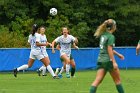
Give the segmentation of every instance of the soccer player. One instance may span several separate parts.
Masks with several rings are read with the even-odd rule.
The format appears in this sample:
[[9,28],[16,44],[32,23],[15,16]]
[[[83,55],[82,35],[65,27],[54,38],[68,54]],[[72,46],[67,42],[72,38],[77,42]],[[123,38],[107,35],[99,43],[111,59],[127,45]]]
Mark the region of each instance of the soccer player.
[[140,45],[140,39],[136,48],[136,55],[139,55]]
[[[70,56],[70,64],[72,68],[71,69],[71,77],[74,77],[75,73],[75,71],[76,67],[75,62],[72,56],[72,53]],[[62,78],[62,74],[65,70],[66,66],[66,62],[64,62],[64,61],[61,57],[60,59],[63,64],[63,67],[62,65],[61,69],[59,73],[58,72],[60,70],[56,70],[55,74],[56,73],[58,73],[58,78],[59,77],[60,78]],[[77,47],[76,44],[73,44],[73,47],[77,49],[78,49],[78,45]],[[56,48],[56,49],[60,50],[60,45],[58,44]]]
[[47,56],[46,58],[42,51],[42,46],[46,46],[48,44],[46,43],[41,43],[41,35],[37,33],[38,29],[38,28],[37,24],[34,24],[32,28],[32,32],[29,36],[28,42],[29,42],[31,46],[30,57],[28,61],[28,64],[23,65],[15,69],[14,70],[14,76],[17,77],[17,72],[21,70],[24,70],[31,67],[33,64],[35,60],[36,59],[41,60],[39,61],[43,61],[42,62],[51,74],[55,80],[56,79],[58,78],[54,73],[54,72],[49,64],[50,64],[49,58]]
[[[41,38],[41,43],[51,46],[51,43],[48,42],[45,34],[46,28],[43,26],[42,25],[39,29],[39,31],[38,31],[41,36],[41,37],[40,40]],[[42,52],[44,56],[48,61],[49,65],[50,64],[50,60],[48,54],[46,50],[46,46],[41,46]],[[42,76],[46,76],[46,67],[44,65],[40,67],[40,68],[37,70],[39,77],[42,70]]]
[[61,48],[60,49],[60,56],[64,61],[66,64],[66,77],[69,78],[70,78],[69,69],[70,71],[70,60],[71,48],[71,44],[76,42],[75,36],[74,38],[72,35],[69,35],[69,32],[67,27],[63,27],[62,30],[62,34],[64,34],[60,36],[55,39],[52,43],[52,53],[55,53],[54,47],[55,43],[59,43]]
[[104,78],[107,72],[109,72],[114,81],[115,84],[118,91],[118,93],[124,93],[123,87],[122,87],[120,78],[120,74],[119,69],[114,57],[114,54],[118,56],[119,58],[124,59],[124,56],[121,54],[120,54],[114,50],[113,49],[113,48],[115,44],[115,38],[113,34],[111,33],[115,32],[116,28],[116,24],[115,20],[111,19],[109,19],[107,20],[99,26],[94,35],[94,36],[99,37],[100,37],[100,52],[98,58],[97,67],[97,71],[96,78],[92,84],[90,89],[90,93],[96,93],[96,90],[97,88]]

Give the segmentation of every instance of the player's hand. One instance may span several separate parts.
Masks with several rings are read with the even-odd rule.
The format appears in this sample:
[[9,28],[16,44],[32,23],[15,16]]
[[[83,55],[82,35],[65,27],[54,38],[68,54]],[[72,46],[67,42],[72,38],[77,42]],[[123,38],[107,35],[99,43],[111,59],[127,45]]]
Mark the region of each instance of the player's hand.
[[121,54],[118,55],[121,60],[124,60],[125,57]]
[[117,63],[115,62],[113,62],[113,67],[115,71],[118,67]]
[[49,46],[52,47],[52,45],[53,44],[49,43]]
[[138,56],[139,55],[136,51],[136,56]]
[[55,53],[55,51],[56,50],[52,49],[52,53]]
[[74,47],[79,50],[79,47],[77,46]]

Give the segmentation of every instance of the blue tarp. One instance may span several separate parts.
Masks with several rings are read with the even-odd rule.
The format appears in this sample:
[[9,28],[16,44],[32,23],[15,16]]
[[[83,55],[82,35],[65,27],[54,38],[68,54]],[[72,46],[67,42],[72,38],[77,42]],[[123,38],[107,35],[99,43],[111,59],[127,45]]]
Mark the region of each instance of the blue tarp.
[[[0,49],[0,71],[9,71],[24,64],[27,64],[28,62],[29,57],[30,49],[24,49],[26,48],[19,49],[15,49],[9,48],[11,49]],[[78,49],[80,50],[72,49],[72,55],[76,63],[76,66],[77,70],[91,69],[95,69],[96,67],[97,59],[99,51],[99,48],[86,48],[82,49]],[[121,53],[125,56],[125,60],[120,60],[116,55],[115,57],[117,62],[119,66],[119,68],[126,68],[124,69],[131,68],[140,68],[140,55],[138,56],[136,56],[136,52],[135,47],[131,48],[126,47],[122,47],[120,48],[115,48],[115,50]],[[53,54],[51,53],[51,49],[47,49],[47,50],[51,63],[50,65],[55,69],[55,68],[63,66],[62,65],[61,61],[60,63],[60,57],[59,52],[57,49],[55,54]],[[41,66],[42,66],[42,63],[40,61],[36,60],[31,68],[27,70],[35,70]]]

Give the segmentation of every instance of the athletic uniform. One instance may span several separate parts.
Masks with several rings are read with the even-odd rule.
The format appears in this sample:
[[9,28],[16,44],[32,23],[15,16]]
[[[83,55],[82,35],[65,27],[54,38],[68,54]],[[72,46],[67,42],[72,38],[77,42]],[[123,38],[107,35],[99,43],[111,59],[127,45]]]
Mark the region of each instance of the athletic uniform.
[[107,49],[108,46],[110,45],[115,46],[115,38],[113,34],[112,36],[112,34],[108,32],[105,32],[101,35],[100,40],[100,52],[98,58],[97,69],[103,68],[107,71],[111,71],[113,69],[113,65],[111,60],[110,59]]
[[[43,53],[44,57],[48,57],[48,54],[46,50],[46,46],[41,46],[41,52]],[[40,39],[41,37],[41,43],[46,44],[47,40],[46,35],[41,35]]]
[[61,49],[60,50],[60,56],[64,55],[65,53],[70,59],[71,49],[71,42],[72,44],[75,40],[75,38],[71,35],[67,35],[67,37],[63,37],[65,36],[63,35],[60,36],[55,39],[55,42],[60,44]]
[[41,51],[41,47],[36,45],[36,41],[37,42],[41,43],[41,35],[37,33],[36,32],[34,36],[33,37],[31,33],[29,36],[28,41],[29,42],[31,46],[30,57],[32,59],[36,59],[41,60],[43,57],[44,59],[44,57]]
[[[72,54],[70,54],[70,60],[73,60]],[[60,58],[61,62],[64,62],[64,59]]]

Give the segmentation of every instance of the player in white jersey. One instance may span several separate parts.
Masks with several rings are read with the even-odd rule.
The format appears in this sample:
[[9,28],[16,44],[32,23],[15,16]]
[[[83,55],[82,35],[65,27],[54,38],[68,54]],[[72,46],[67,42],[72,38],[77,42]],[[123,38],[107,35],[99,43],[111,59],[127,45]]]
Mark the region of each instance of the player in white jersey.
[[50,72],[54,79],[58,78],[54,73],[50,65],[49,66],[49,61],[43,54],[41,48],[41,46],[45,46],[48,44],[44,43],[41,43],[41,39],[40,41],[41,37],[41,35],[37,33],[38,28],[37,24],[34,24],[32,28],[32,34],[29,35],[29,37],[28,42],[29,42],[31,46],[30,57],[28,61],[28,64],[23,65],[15,69],[14,70],[14,76],[17,77],[17,72],[21,70],[24,70],[31,67],[33,64],[35,60],[36,59],[41,60],[39,61],[43,61],[42,62],[45,66],[45,68],[46,66],[49,72]]
[[74,42],[76,42],[75,36],[74,38],[73,36],[68,34],[69,32],[67,28],[68,27],[63,27],[62,30],[63,35],[60,36],[55,39],[52,43],[52,53],[55,53],[54,47],[55,43],[59,43],[61,48],[60,51],[60,56],[64,61],[65,63],[66,61],[66,77],[69,78],[70,78],[69,69],[70,71],[70,60],[71,48],[71,44]]
[[[41,43],[43,43],[47,45],[51,46],[51,43],[48,42],[45,34],[46,28],[43,26],[42,25],[39,29],[39,33],[41,34]],[[45,65],[41,66],[37,71],[39,76],[41,75],[41,70],[42,72],[42,76],[46,76],[46,69]],[[46,60],[47,59],[49,64],[50,64],[50,60],[46,50],[46,46],[41,46],[41,50],[44,56],[45,58],[46,56]]]

